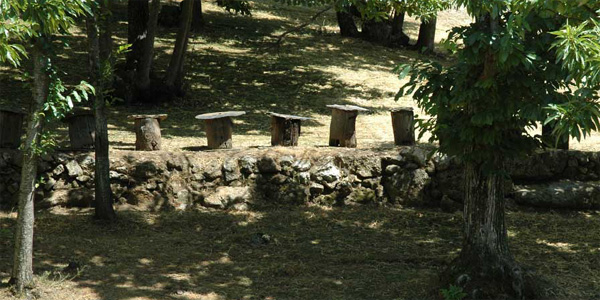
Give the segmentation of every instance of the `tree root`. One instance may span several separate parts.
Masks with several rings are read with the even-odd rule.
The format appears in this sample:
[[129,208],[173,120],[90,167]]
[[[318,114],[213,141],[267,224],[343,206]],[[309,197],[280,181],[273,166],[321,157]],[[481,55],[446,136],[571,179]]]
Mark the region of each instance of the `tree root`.
[[536,286],[536,280],[532,272],[525,270],[512,259],[484,259],[471,257],[466,258],[462,256],[456,259],[441,276],[440,280],[445,289],[452,285],[460,287],[467,295],[465,299],[480,300],[523,300],[536,299],[539,295]]

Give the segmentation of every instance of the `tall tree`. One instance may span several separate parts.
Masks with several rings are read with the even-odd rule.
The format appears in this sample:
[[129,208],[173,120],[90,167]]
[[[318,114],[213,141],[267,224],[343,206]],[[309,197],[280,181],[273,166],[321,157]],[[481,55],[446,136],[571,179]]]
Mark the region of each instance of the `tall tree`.
[[132,44],[130,50],[126,56],[126,61],[127,69],[130,70],[135,69],[137,63],[141,57],[144,39],[147,35],[149,14],[149,8],[148,1],[133,0],[129,0],[127,9],[128,23],[128,44]]
[[194,0],[193,9],[192,30],[196,32],[197,32],[201,31],[204,26],[204,21],[202,9],[202,0]]
[[105,92],[108,84],[112,78],[112,42],[111,13],[110,6],[112,0],[100,0],[100,4],[93,15],[88,17],[87,23],[89,50],[90,73],[91,81],[96,91],[94,99],[95,129],[96,127],[95,142],[95,200],[94,202],[96,218],[111,221],[115,219],[116,215],[113,208],[113,203],[111,195],[109,171],[110,171],[108,130],[107,125],[105,97]]
[[160,0],[152,0],[150,7],[146,33],[141,42],[140,56],[136,68],[135,83],[136,89],[144,94],[150,85],[150,75],[152,63],[154,55],[154,42],[156,34],[157,25],[161,4]]
[[[507,178],[505,167],[506,160],[527,154],[541,144],[537,136],[530,136],[525,129],[537,126],[537,122],[546,117],[544,107],[558,111],[547,120],[560,120],[557,126],[578,137],[580,133],[596,129],[600,123],[600,106],[592,100],[597,96],[598,80],[593,86],[596,92],[590,91],[590,75],[600,72],[598,33],[600,29],[593,19],[600,5],[583,2],[579,5],[570,5],[560,1],[476,1],[460,0],[459,4],[464,5],[476,21],[469,26],[452,29],[451,37],[459,48],[457,63],[445,68],[438,63],[425,62],[399,68],[402,77],[410,72],[410,79],[397,96],[413,93],[413,97],[421,108],[434,117],[422,124],[422,129],[429,130],[440,143],[439,151],[460,158],[464,164],[464,185],[463,245],[459,255],[445,271],[445,283],[459,285],[467,291],[470,299],[527,299],[536,297],[532,288],[533,276],[523,270],[515,260],[509,248],[505,222],[504,183]],[[583,24],[595,24],[595,34],[583,34],[564,38],[568,45],[562,49],[565,54],[575,52],[572,61],[561,66],[559,62],[564,56],[553,43],[561,42],[554,37],[563,27],[572,31],[567,20],[577,20]],[[574,76],[575,69],[586,70],[586,75]],[[562,98],[570,99],[568,106],[563,106]],[[557,99],[555,103],[549,103],[547,99]],[[589,80],[576,81],[583,76]]]
[[183,72],[185,56],[189,39],[193,13],[194,0],[183,0],[182,13],[179,21],[180,21],[179,27],[175,43],[174,48],[165,78],[165,85],[171,90],[179,94],[182,90],[184,72]]
[[434,16],[429,19],[422,20],[420,25],[418,37],[415,47],[418,51],[426,52],[430,53],[434,51],[435,47],[435,37],[436,29],[437,17]]
[[11,282],[15,285],[17,291],[22,292],[33,283],[33,261],[34,195],[37,173],[37,163],[39,155],[45,150],[42,141],[42,126],[48,119],[64,117],[65,112],[74,106],[72,102],[88,95],[84,90],[90,86],[83,83],[77,88],[83,92],[81,96],[77,91],[67,96],[63,95],[65,88],[57,77],[51,61],[56,45],[52,42],[58,34],[69,34],[69,29],[77,17],[89,12],[88,4],[80,1],[72,0],[39,1],[33,0],[0,1],[0,48],[9,50],[0,52],[0,61],[8,61],[17,67],[21,59],[26,56],[28,46],[33,64],[33,100],[29,111],[25,142],[23,146],[23,158],[19,196],[19,208],[15,236],[15,244]]

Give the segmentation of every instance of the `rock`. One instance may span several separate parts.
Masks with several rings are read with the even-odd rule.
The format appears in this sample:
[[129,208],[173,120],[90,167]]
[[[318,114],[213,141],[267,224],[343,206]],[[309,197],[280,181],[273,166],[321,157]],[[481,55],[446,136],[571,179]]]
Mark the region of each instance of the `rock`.
[[293,163],[292,167],[299,172],[304,172],[309,171],[312,165],[310,160],[306,159],[300,159],[302,160],[298,160]]
[[410,171],[418,169],[420,167],[417,164],[413,163],[407,163],[404,167],[405,169]]
[[[190,203],[190,194],[188,190],[186,189],[183,190],[181,190],[176,194],[177,202],[181,203],[179,204],[185,204],[183,205]],[[179,207],[178,205],[177,207]]]
[[429,183],[430,179],[428,175],[424,169],[417,169],[415,170],[395,173],[393,176],[382,178],[384,190],[390,200],[395,203],[420,205],[424,204],[424,192],[425,186]]
[[40,207],[65,206],[70,207],[91,207],[94,199],[94,193],[92,190],[85,188],[68,189],[67,191],[66,189],[55,190],[49,193],[47,197],[46,197],[38,203]]
[[146,161],[144,162],[138,163],[138,164],[134,166],[133,176],[140,179],[145,180],[155,176],[161,173],[161,169],[152,161]]
[[87,175],[81,175],[77,177],[76,176],[76,180],[83,183],[90,181],[91,177]]
[[241,174],[239,169],[238,166],[238,161],[235,159],[229,159],[224,162],[222,169],[223,177],[223,178],[226,183],[229,183],[233,181],[237,180],[241,178]]
[[316,195],[320,195],[324,190],[324,186],[320,184],[316,183],[312,183],[309,188],[309,190],[310,194],[314,196]]
[[109,172],[109,178],[111,179],[116,179],[114,180],[122,179],[120,178],[124,175],[122,174],[121,174],[115,171],[111,170]]
[[272,176],[269,181],[273,184],[280,185],[286,182],[288,178],[288,177],[282,174],[276,174]]
[[241,171],[245,174],[250,174],[256,172],[257,159],[251,156],[244,156],[239,159],[239,163]]
[[588,209],[596,209],[600,208],[600,182],[583,182],[568,180],[561,180],[556,182],[540,184],[524,185],[515,187],[514,197],[517,204],[539,207],[550,208]]
[[[547,180],[558,178],[564,178],[565,175],[569,176],[566,171],[568,157],[568,153],[565,151],[545,151],[543,152],[538,152],[530,156],[510,161],[507,164],[507,169],[515,182],[531,182]],[[573,177],[577,172],[576,167],[572,167],[573,173]],[[573,159],[572,163],[577,165],[577,160]]]
[[329,183],[334,182],[340,179],[341,173],[339,169],[332,163],[334,162],[329,162],[326,164],[318,167],[314,175],[318,177],[316,178],[322,178],[324,181]]
[[301,184],[308,184],[310,181],[310,173],[308,172],[301,172],[297,174],[298,182]]
[[55,176],[58,176],[62,174],[65,170],[65,169],[64,165],[60,164],[56,166],[52,172]]
[[388,156],[382,157],[381,162],[381,163],[384,167],[392,164],[401,166],[405,164],[406,163],[406,159],[405,157],[401,155],[396,155],[398,156]]
[[203,174],[204,178],[209,181],[213,181],[219,178],[221,178],[222,174],[222,167],[219,162],[215,161],[214,161],[205,166],[205,168]]
[[233,187],[221,186],[216,189],[216,191],[206,196],[203,201],[203,204],[208,207],[223,209],[227,207],[236,203],[243,203],[250,202],[251,198],[251,193],[249,187]]
[[66,168],[69,176],[72,178],[74,178],[83,174],[83,170],[77,161],[73,160],[71,160],[66,164]]
[[44,189],[47,191],[51,190],[55,185],[56,184],[56,180],[54,179],[55,178],[49,177],[46,181],[44,185]]
[[293,165],[294,161],[294,157],[289,155],[284,155],[279,158],[279,163],[281,167],[290,167]]
[[431,152],[431,150],[416,146],[412,146],[414,147],[405,147],[400,150],[400,154],[410,161],[417,164],[420,167],[425,167],[427,164],[428,159]]
[[249,209],[249,205],[246,203],[236,203],[231,206],[232,211],[233,210],[238,211],[248,211]]
[[453,213],[462,209],[462,204],[454,201],[449,197],[447,195],[443,195],[441,200],[440,203],[440,208],[445,212],[449,213]]
[[392,175],[396,173],[400,170],[400,166],[392,164],[393,165],[388,165],[385,169],[384,173],[387,175]]
[[95,158],[91,155],[88,154],[77,160],[82,168],[91,169],[93,169],[95,166]]
[[258,170],[262,173],[276,173],[281,171],[280,167],[272,157],[264,156],[257,162]]
[[378,198],[375,190],[374,190],[361,187],[352,189],[350,194],[344,198],[344,204],[348,205],[355,204],[372,204],[378,202]]

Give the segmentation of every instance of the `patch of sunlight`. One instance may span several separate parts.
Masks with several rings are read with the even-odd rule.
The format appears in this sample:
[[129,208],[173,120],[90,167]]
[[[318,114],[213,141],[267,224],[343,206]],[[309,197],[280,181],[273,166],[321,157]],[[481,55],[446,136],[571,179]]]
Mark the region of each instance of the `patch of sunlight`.
[[238,276],[237,278],[238,282],[238,286],[239,285],[247,287],[251,286],[253,283],[253,282],[249,277],[243,276]]
[[171,296],[177,299],[194,300],[223,300],[227,299],[225,297],[214,292],[204,293],[206,294],[201,294],[189,291],[185,291],[182,293],[173,295]]
[[187,273],[169,273],[164,276],[177,281],[191,281],[191,275]]
[[555,243],[544,240],[536,239],[536,243],[545,245],[560,251],[563,252],[569,253],[573,253],[577,252],[572,249],[574,245],[570,243],[554,242]]
[[442,239],[438,238],[434,238],[430,239],[417,241],[418,244],[431,244],[438,243],[442,241]]
[[106,266],[105,265],[105,258],[101,256],[95,255],[97,256],[92,257],[89,262],[94,265],[100,267]]
[[138,260],[139,263],[143,265],[149,265],[153,262],[152,261],[151,259],[144,258],[142,258]]
[[517,235],[517,233],[515,231],[507,230],[507,236],[510,237],[516,237]]

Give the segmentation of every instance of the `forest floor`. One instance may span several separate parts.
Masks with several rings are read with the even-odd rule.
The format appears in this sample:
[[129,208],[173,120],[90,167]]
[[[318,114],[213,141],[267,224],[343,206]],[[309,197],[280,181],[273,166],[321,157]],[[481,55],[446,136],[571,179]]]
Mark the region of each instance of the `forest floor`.
[[[402,83],[393,71],[396,66],[419,59],[441,59],[422,55],[412,50],[387,48],[357,39],[343,38],[339,35],[334,12],[330,11],[318,18],[309,26],[286,37],[278,48],[273,45],[282,32],[307,21],[321,8],[308,8],[289,6],[269,1],[257,1],[252,4],[252,16],[241,16],[228,13],[212,2],[203,3],[205,29],[192,37],[186,62],[188,91],[183,99],[157,106],[113,106],[109,116],[109,131],[112,148],[123,150],[134,149],[135,135],[127,115],[142,113],[166,113],[170,116],[162,124],[163,150],[174,151],[195,150],[207,144],[203,122],[194,118],[197,114],[227,110],[242,110],[248,113],[236,119],[233,140],[234,147],[270,146],[270,122],[266,113],[270,111],[300,115],[315,118],[303,124],[299,146],[322,146],[328,143],[330,112],[326,104],[353,104],[368,108],[370,112],[362,114],[357,119],[358,148],[393,147],[393,135],[389,110],[401,106],[416,106],[411,97],[404,97],[395,102],[394,97]],[[83,31],[75,29],[75,36],[67,39],[72,49],[56,61],[67,83],[74,84],[86,79],[87,55],[85,35]],[[24,78],[24,72],[0,67],[0,85],[9,87],[0,89],[0,106],[29,97],[30,92],[22,83],[14,80]],[[167,67],[177,28],[161,28],[157,38],[154,69],[157,76],[162,76]],[[471,21],[464,11],[453,10],[440,13],[436,37],[438,42],[447,36],[447,31],[454,26],[467,24]],[[116,44],[126,44],[126,7],[119,6],[115,15]],[[582,150],[598,150],[597,135],[580,143],[572,142],[572,148]],[[418,32],[419,21],[408,17],[404,28],[414,43]],[[62,146],[69,147],[65,124],[58,124],[58,137]],[[420,140],[426,142],[427,134]],[[425,116],[417,110],[419,117]]]
[[[33,294],[45,300],[138,300],[201,299],[205,300],[238,299],[351,299],[440,299],[436,284],[437,276],[460,249],[461,213],[452,214],[426,209],[396,209],[371,207],[339,208],[305,207],[264,207],[252,212],[203,211],[150,213],[127,210],[122,206],[117,223],[111,226],[93,221],[91,210],[67,210],[59,208],[38,213],[36,221],[34,265],[38,287]],[[600,298],[600,214],[579,212],[525,211],[508,211],[507,220],[511,247],[517,260],[539,275],[543,284],[541,300],[591,300]],[[0,215],[0,282],[6,284],[9,274],[15,213]],[[13,299],[8,290],[0,286],[0,299]],[[68,263],[75,263],[78,268],[65,272]]]

